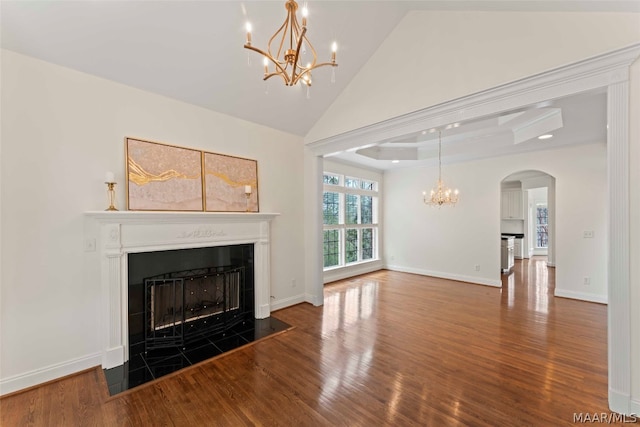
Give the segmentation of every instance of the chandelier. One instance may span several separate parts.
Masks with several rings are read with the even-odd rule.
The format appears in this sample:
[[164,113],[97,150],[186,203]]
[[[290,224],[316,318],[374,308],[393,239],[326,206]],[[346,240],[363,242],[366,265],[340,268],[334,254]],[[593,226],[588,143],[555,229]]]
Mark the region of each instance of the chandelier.
[[[264,56],[264,81],[274,76],[281,76],[286,86],[294,86],[301,80],[305,85],[310,86],[312,82],[311,71],[322,66],[337,66],[336,59],[337,43],[332,43],[332,53],[330,62],[318,63],[316,52],[306,36],[307,26],[307,8],[303,6],[302,15],[302,26],[298,22],[296,14],[298,7],[297,1],[287,0],[285,4],[287,16],[283,24],[269,40],[266,52],[252,45],[251,34],[251,23],[246,23],[247,37],[244,47],[259,53]],[[305,53],[307,48],[311,54],[311,61],[303,65],[301,55]],[[269,64],[273,64],[273,70],[269,69]],[[274,49],[277,44],[277,50]]]
[[454,206],[458,201],[459,190],[452,190],[444,185],[441,175],[441,130],[438,133],[438,162],[439,174],[435,189],[431,190],[429,198],[427,197],[427,193],[423,191],[423,199],[424,203],[433,206],[451,205]]

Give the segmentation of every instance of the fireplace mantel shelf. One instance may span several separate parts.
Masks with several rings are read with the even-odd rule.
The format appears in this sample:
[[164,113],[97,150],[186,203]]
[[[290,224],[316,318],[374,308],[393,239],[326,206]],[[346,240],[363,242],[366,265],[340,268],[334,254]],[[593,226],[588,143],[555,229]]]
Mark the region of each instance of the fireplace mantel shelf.
[[119,222],[123,221],[130,222],[145,222],[149,221],[160,222],[179,222],[210,221],[225,222],[229,221],[238,222],[242,222],[269,221],[280,215],[279,213],[229,212],[189,212],[167,211],[86,211],[84,214],[101,222]]

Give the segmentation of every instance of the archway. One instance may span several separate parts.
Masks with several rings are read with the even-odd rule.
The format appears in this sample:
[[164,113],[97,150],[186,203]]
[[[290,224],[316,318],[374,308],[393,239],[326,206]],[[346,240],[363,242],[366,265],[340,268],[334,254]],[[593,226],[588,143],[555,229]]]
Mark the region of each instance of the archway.
[[516,237],[515,259],[526,259],[534,255],[546,255],[549,267],[555,267],[556,261],[555,216],[556,212],[555,195],[555,177],[539,170],[525,170],[512,173],[501,181],[501,234],[506,235],[512,235]]

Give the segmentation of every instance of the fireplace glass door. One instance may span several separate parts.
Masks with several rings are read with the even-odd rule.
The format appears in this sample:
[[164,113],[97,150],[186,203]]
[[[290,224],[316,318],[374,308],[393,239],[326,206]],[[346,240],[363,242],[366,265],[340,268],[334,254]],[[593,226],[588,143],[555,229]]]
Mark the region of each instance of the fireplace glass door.
[[205,335],[223,331],[243,320],[244,307],[242,303],[241,292],[244,275],[244,267],[212,267],[169,273],[145,279],[145,351],[156,348],[180,346],[191,340]]

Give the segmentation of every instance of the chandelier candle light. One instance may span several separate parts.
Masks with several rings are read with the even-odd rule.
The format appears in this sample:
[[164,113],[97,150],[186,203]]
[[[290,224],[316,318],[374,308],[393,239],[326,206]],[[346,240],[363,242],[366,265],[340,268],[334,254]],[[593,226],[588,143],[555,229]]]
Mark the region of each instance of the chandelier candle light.
[[458,201],[459,190],[455,189],[453,191],[445,186],[442,180],[441,173],[441,131],[438,132],[438,160],[439,174],[435,189],[432,189],[428,198],[427,193],[423,191],[423,199],[424,203],[433,206],[451,205],[454,206]]
[[[337,67],[336,59],[337,43],[332,44],[331,62],[317,63],[316,51],[306,37],[308,8],[302,7],[302,26],[298,22],[296,14],[298,7],[297,1],[287,0],[285,6],[287,13],[287,17],[282,25],[271,38],[268,43],[267,52],[253,46],[251,34],[252,26],[248,21],[246,25],[247,34],[245,48],[255,51],[264,56],[264,81],[274,76],[281,76],[286,86],[294,86],[301,80],[305,85],[310,86],[312,82],[311,75],[311,70],[324,66]],[[304,54],[307,47],[311,53],[311,61],[304,66],[301,61],[301,52]],[[275,55],[272,45],[275,41],[278,45]],[[268,70],[271,62],[274,66],[274,71]]]

